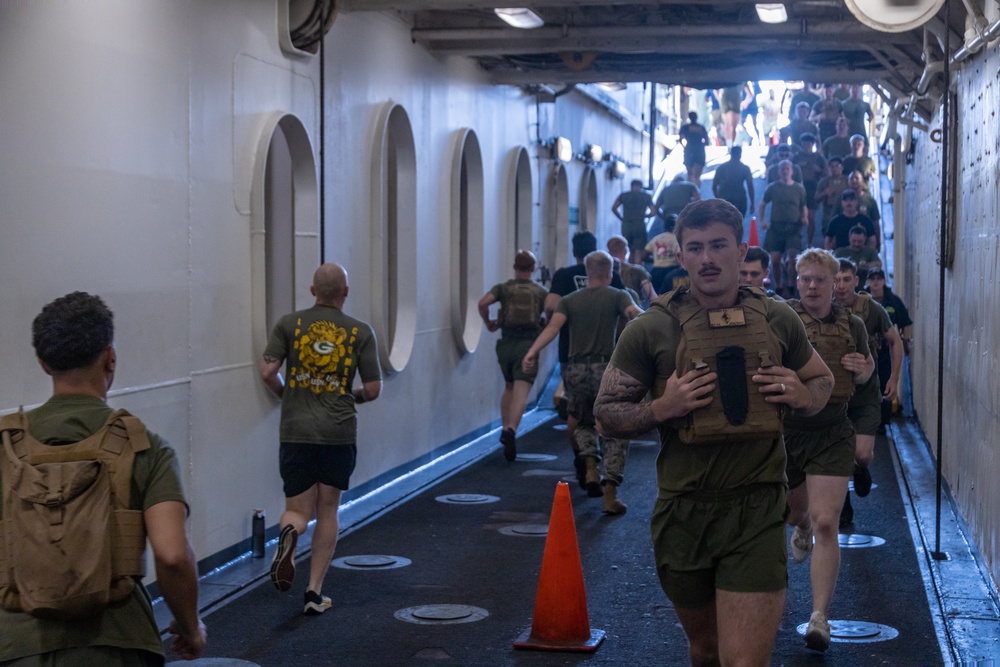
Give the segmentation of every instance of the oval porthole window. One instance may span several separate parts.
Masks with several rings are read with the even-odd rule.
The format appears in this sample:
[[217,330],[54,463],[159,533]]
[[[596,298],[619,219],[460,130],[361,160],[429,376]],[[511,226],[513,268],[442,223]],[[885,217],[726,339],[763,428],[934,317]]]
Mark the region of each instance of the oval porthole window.
[[596,232],[598,227],[597,223],[598,215],[598,194],[596,173],[593,168],[588,167],[584,172],[581,183],[579,202],[579,231],[587,231]]
[[380,110],[373,156],[372,182],[372,258],[371,267],[373,327],[377,337],[381,363],[386,370],[396,372],[403,370],[411,357],[415,341],[417,313],[416,226],[416,165],[413,132],[407,113],[402,106],[389,102]]
[[519,146],[512,151],[508,185],[510,218],[509,223],[513,236],[513,253],[523,249],[535,251],[533,228],[533,184],[530,157],[525,147]]
[[473,130],[468,128],[458,131],[452,166],[451,189],[451,309],[452,330],[459,349],[464,353],[475,352],[481,334],[482,322],[478,314],[477,304],[482,288],[484,229],[484,191],[482,158],[478,138]]
[[565,167],[561,164],[557,163],[552,166],[547,182],[542,230],[542,251],[545,265],[554,273],[558,269],[571,263],[569,243],[569,188]]
[[254,338],[261,345],[265,342],[270,329],[280,317],[294,310],[308,306],[312,300],[309,289],[320,256],[319,247],[318,182],[314,153],[307,131],[299,118],[291,114],[275,113],[267,119],[258,146],[252,191],[252,261],[251,268]]

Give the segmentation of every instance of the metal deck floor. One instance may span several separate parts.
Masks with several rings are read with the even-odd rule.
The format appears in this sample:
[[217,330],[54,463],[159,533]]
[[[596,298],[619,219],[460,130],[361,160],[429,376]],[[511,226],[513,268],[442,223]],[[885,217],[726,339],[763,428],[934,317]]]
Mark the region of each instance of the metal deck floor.
[[[573,481],[570,487],[586,585],[591,627],[607,631],[607,639],[594,654],[549,653],[513,650],[512,642],[531,622],[545,538],[529,534],[547,522],[557,480],[572,478],[571,451],[553,411],[537,410],[526,418],[518,444],[519,454],[553,455],[551,460],[504,461],[492,433],[380,491],[360,499],[342,510],[342,535],[336,556],[389,555],[409,559],[410,565],[387,570],[331,568],[324,592],[333,599],[333,608],[320,617],[301,616],[304,570],[289,593],[276,593],[265,575],[274,544],[268,546],[266,559],[243,559],[202,579],[202,589],[210,640],[207,663],[220,667],[231,659],[261,665],[400,665],[449,664],[467,666],[532,665],[687,665],[685,638],[655,576],[648,524],[655,496],[654,458],[658,448],[653,434],[633,444],[620,496],[630,508],[622,518],[601,515],[599,499],[590,499]],[[942,548],[951,560],[936,562],[927,555],[934,547],[934,471],[917,425],[902,421],[893,425],[894,440],[879,436],[872,473],[877,486],[866,499],[855,498],[854,533],[881,537],[886,544],[870,548],[845,548],[830,619],[878,623],[899,632],[897,638],[873,642],[835,642],[824,656],[805,649],[795,627],[808,620],[810,605],[808,566],[789,561],[789,599],[771,663],[778,665],[938,665],[1000,658],[1000,623],[993,584],[984,576],[961,523],[947,505],[943,514]],[[489,614],[474,622],[428,625],[397,620],[396,612],[417,605],[471,605]],[[445,494],[487,494],[499,499],[485,504],[445,504],[435,499]],[[159,605],[157,611],[163,628],[169,613]]]

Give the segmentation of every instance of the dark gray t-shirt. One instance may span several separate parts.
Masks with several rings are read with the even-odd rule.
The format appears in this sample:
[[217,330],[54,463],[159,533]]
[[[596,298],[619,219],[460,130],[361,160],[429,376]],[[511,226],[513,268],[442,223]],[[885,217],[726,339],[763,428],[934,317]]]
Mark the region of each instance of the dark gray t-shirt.
[[352,386],[356,374],[360,374],[362,382],[381,380],[375,336],[369,325],[351,317],[334,307],[317,305],[282,317],[271,332],[264,355],[286,361],[280,430],[280,441],[287,442],[325,444],[350,444],[356,441],[356,412]]

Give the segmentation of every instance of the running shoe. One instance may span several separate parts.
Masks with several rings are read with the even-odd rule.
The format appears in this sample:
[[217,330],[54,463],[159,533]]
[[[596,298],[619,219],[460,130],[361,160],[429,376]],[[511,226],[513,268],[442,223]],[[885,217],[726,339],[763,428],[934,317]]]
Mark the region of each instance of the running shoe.
[[291,587],[295,574],[294,556],[298,533],[290,523],[282,528],[279,537],[277,549],[270,567],[270,577],[275,587],[282,592],[288,591]]
[[790,539],[790,550],[793,558],[796,563],[802,563],[807,559],[813,547],[813,534],[811,526],[807,530],[803,530],[798,526],[794,526],[793,532]]
[[860,465],[856,465],[853,477],[855,493],[860,497],[866,497],[870,493],[872,485],[872,477],[869,469]]
[[321,614],[332,607],[332,602],[330,598],[309,590],[306,590],[304,597],[304,605],[303,614],[309,616],[313,616]]
[[503,445],[503,452],[504,458],[509,462],[516,460],[516,435],[514,429],[507,428],[502,430],[500,437],[500,441]]
[[823,652],[828,649],[830,642],[830,626],[825,615],[815,610],[811,615],[805,635],[806,646],[813,650]]

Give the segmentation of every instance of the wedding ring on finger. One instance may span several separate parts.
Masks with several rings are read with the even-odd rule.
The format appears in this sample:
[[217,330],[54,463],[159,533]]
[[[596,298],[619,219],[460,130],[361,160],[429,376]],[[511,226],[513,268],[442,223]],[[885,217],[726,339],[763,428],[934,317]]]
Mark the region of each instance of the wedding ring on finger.
[[784,394],[786,391],[786,385],[783,383],[781,383],[780,386],[780,393]]

